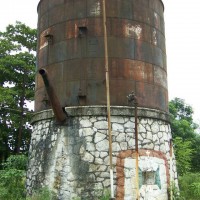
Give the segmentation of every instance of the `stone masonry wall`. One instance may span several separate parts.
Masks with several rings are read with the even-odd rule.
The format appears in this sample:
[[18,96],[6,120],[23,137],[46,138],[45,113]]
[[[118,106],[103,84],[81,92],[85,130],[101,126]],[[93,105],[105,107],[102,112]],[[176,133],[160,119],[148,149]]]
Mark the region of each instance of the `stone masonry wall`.
[[[61,126],[55,124],[52,118],[52,111],[47,111],[37,114],[34,120],[32,136],[29,154],[29,162],[27,174],[27,188],[29,195],[36,189],[45,186],[47,186],[54,191],[60,200],[69,200],[79,197],[83,200],[93,200],[101,196],[103,192],[110,190],[109,157],[109,144],[107,130],[107,125],[106,110],[104,107],[100,108],[71,108],[67,110],[69,117],[67,123]],[[167,188],[169,183],[170,153],[169,141],[171,137],[170,125],[164,117],[165,115],[155,110],[148,110],[140,109],[138,123],[139,121],[139,152],[140,156],[139,160],[140,176],[140,200],[146,199],[148,194],[153,200],[156,192],[157,196],[156,199],[167,200]],[[134,123],[133,108],[127,108],[117,107],[111,109],[112,140],[113,154],[114,178],[114,189],[116,199],[120,200],[125,199],[125,200],[134,199],[135,182],[135,165],[134,148],[135,150],[134,131],[135,125]],[[177,176],[174,156],[173,159],[173,178],[176,182]]]

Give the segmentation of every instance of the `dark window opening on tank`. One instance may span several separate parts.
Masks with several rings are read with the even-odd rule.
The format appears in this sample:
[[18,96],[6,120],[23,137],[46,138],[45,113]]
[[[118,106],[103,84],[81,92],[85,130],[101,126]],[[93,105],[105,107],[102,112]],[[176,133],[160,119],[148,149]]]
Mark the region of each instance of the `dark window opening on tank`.
[[87,27],[85,26],[80,26],[82,27],[78,27],[79,31],[79,37],[84,37],[86,35],[87,31]]
[[155,185],[156,183],[156,175],[154,171],[144,171],[146,172],[142,172],[143,181],[142,185]]
[[53,35],[47,32],[44,36],[46,39],[48,43],[48,44],[52,44],[53,42]]

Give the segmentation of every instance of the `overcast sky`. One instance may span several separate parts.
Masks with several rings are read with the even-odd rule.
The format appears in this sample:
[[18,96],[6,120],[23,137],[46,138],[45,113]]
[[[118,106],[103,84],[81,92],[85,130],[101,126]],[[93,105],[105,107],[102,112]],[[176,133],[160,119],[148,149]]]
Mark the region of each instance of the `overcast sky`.
[[[174,97],[178,97],[184,99],[190,105],[194,108],[194,117],[196,120],[200,120],[200,90],[199,92],[200,84],[200,15],[200,5],[199,0],[163,0],[165,7],[165,19],[166,41],[167,52],[168,74],[168,78],[169,100],[173,99]],[[13,24],[16,20],[20,21],[33,28],[36,28],[37,24],[37,5],[40,0],[1,0],[0,13],[0,30],[4,31],[6,26],[9,24]]]

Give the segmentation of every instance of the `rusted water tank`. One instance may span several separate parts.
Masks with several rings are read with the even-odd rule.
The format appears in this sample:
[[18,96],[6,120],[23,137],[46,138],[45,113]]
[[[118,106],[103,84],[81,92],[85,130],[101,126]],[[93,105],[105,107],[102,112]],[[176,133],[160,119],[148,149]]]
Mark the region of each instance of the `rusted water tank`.
[[[49,78],[52,82],[54,86],[59,100],[62,107],[68,106],[89,105],[106,105],[105,67],[104,60],[104,47],[102,9],[102,0],[40,0],[38,7],[38,54],[37,69],[43,68],[48,71]],[[128,105],[127,96],[131,91],[135,92],[138,98],[139,106],[167,111],[168,107],[167,75],[166,66],[165,38],[164,31],[163,4],[161,0],[106,0],[109,64],[111,105],[120,106],[124,106]],[[36,78],[35,111],[40,111],[50,108],[49,102],[41,75],[37,74]]]

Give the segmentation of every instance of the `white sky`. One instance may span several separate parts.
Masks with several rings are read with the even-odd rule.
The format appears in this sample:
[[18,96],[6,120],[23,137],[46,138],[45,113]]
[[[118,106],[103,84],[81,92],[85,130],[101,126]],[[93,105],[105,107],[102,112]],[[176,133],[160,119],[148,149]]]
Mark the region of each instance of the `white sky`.
[[[194,111],[194,118],[200,121],[200,93],[199,89],[200,85],[200,15],[200,4],[199,0],[163,0],[165,7],[165,19],[166,41],[167,52],[168,74],[168,78],[169,100],[175,97],[183,98],[187,103],[193,107]],[[16,20],[20,21],[33,28],[36,28],[37,24],[37,5],[40,0],[1,0],[0,13],[0,30],[4,31],[6,26],[9,24],[14,24]]]

